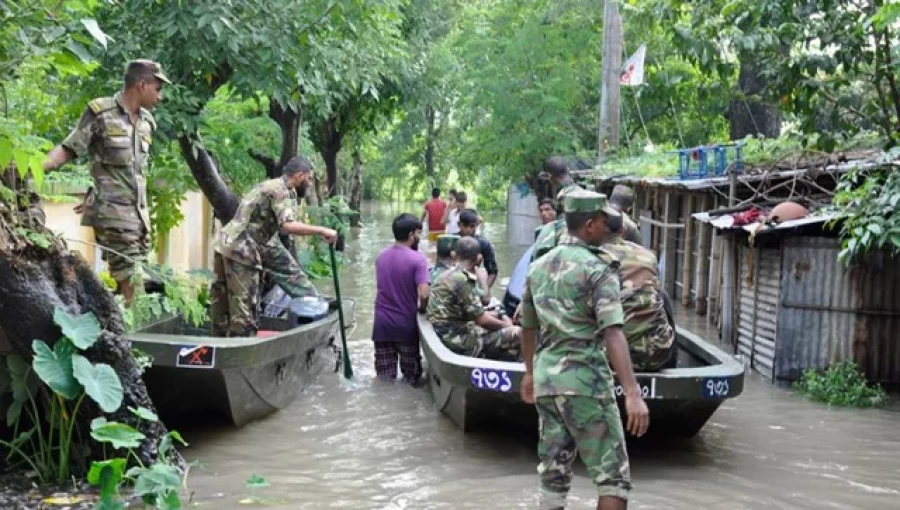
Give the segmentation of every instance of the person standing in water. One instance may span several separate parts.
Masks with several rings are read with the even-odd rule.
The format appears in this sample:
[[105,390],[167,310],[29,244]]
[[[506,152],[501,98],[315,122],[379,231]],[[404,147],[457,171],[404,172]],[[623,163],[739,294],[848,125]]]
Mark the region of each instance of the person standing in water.
[[377,289],[372,339],[375,345],[375,369],[379,379],[391,381],[396,380],[398,363],[404,382],[415,385],[422,374],[422,369],[417,321],[417,311],[424,311],[429,298],[430,278],[427,258],[418,249],[423,226],[419,219],[407,212],[393,219],[392,228],[395,244],[381,251],[375,263]]

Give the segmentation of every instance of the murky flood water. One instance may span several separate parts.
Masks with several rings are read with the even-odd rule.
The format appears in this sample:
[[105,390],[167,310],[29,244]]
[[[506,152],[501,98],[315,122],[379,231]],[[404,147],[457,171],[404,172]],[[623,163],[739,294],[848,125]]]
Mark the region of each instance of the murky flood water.
[[[373,352],[370,336],[374,293],[374,262],[379,250],[391,242],[390,221],[398,211],[389,206],[365,204],[363,217],[366,225],[350,241],[341,280],[343,295],[356,297],[358,327],[350,340],[355,378],[347,382],[337,374],[326,374],[289,408],[238,430],[225,425],[193,427],[183,431],[190,444],[184,455],[203,464],[192,469],[188,482],[195,504],[213,509],[246,508],[252,504],[273,508],[312,509],[335,508],[366,509],[535,508],[537,503],[536,434],[533,430],[510,430],[505,427],[464,435],[435,409],[428,390],[374,381]],[[834,410],[815,404],[749,376],[742,396],[721,407],[695,439],[671,444],[637,445],[630,449],[635,489],[630,507],[653,509],[747,509],[764,508],[803,509],[900,508],[900,410]],[[525,247],[506,245],[504,217],[488,218],[484,234],[495,242],[502,277],[508,276]],[[567,508],[595,508],[594,488],[579,467]],[[254,490],[244,486],[253,473],[265,477],[272,485]]]

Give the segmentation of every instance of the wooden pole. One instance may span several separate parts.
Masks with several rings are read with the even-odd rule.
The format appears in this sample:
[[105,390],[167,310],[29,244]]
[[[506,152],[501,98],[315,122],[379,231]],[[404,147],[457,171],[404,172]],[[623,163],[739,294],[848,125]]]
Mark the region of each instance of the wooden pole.
[[693,211],[694,197],[692,193],[686,195],[685,205],[683,209],[683,220],[685,225],[683,239],[683,251],[684,251],[681,277],[682,285],[682,306],[689,307],[691,303],[691,276],[694,263],[693,259],[695,242],[693,234],[693,220],[691,215]]
[[[698,267],[696,277],[696,294],[695,307],[697,315],[707,315],[708,303],[707,299],[708,295],[710,252],[710,228],[708,224],[704,223],[698,224],[699,246],[699,254]],[[700,202],[700,212],[704,212],[709,210],[709,206],[710,198],[708,194],[704,194]]]
[[609,147],[617,147],[619,143],[620,97],[619,81],[622,64],[623,41],[621,21],[616,0],[604,0],[604,19],[602,47],[601,88],[599,111],[597,162],[598,166],[602,164],[604,154]]

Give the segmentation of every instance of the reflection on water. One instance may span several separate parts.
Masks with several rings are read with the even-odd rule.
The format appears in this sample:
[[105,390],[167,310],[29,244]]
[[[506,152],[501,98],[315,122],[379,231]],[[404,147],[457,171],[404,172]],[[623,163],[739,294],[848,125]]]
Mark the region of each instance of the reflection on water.
[[[268,508],[315,509],[329,508],[376,509],[536,508],[536,439],[534,431],[501,428],[464,435],[434,409],[428,390],[375,381],[370,333],[375,281],[374,262],[380,249],[391,243],[390,221],[400,210],[366,203],[363,214],[365,225],[349,244],[341,279],[343,295],[356,297],[358,326],[350,342],[355,378],[347,382],[334,373],[325,375],[289,408],[238,430],[222,424],[195,426],[183,431],[191,445],[184,453],[189,460],[199,459],[204,465],[191,471],[189,486],[196,504],[210,508],[245,508],[254,501]],[[803,509],[900,508],[900,431],[900,412],[893,410],[834,410],[810,403],[751,376],[741,397],[722,406],[695,440],[671,444],[634,444],[630,450],[635,488],[631,508],[664,509],[751,509],[762,508]],[[504,217],[488,218],[483,233],[494,242],[502,277],[508,276],[525,247],[506,245]],[[578,468],[568,508],[594,509],[593,487]],[[253,473],[268,479],[272,486],[251,490],[243,485]],[[420,207],[414,204],[406,210],[420,215]]]

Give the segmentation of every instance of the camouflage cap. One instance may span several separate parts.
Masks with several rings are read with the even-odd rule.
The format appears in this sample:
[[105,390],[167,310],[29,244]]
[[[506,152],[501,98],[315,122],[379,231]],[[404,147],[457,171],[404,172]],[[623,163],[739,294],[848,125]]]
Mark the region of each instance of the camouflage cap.
[[566,213],[579,212],[588,212],[586,213],[601,211],[610,216],[619,217],[620,213],[609,205],[607,198],[604,194],[597,193],[592,191],[578,189],[567,193],[564,198],[564,209]]
[[171,85],[172,83],[163,72],[159,63],[155,61],[144,59],[136,59],[128,63],[126,73],[134,68],[140,68],[149,72],[156,78],[165,83]]
[[437,252],[446,251],[451,251],[456,249],[456,246],[460,236],[451,234],[446,234],[437,237]]

